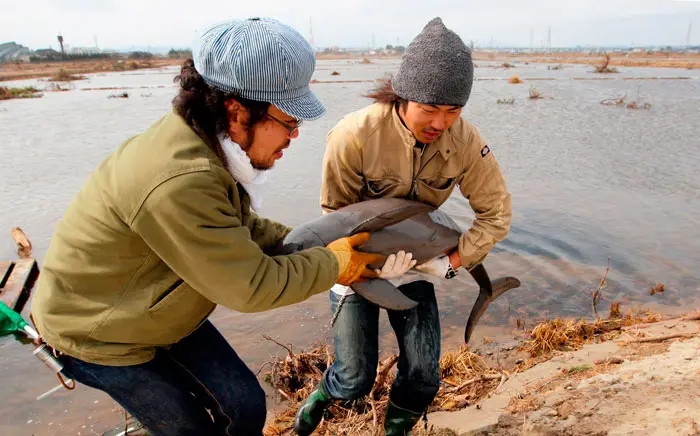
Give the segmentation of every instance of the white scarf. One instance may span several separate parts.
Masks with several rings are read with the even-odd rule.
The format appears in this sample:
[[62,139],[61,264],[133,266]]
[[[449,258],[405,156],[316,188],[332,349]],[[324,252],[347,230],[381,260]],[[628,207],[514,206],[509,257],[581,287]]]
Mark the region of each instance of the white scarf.
[[228,161],[228,170],[234,179],[241,184],[251,199],[251,207],[258,213],[262,205],[266,183],[268,179],[268,171],[255,169],[251,164],[250,159],[240,145],[235,142],[226,134],[221,134],[218,138]]

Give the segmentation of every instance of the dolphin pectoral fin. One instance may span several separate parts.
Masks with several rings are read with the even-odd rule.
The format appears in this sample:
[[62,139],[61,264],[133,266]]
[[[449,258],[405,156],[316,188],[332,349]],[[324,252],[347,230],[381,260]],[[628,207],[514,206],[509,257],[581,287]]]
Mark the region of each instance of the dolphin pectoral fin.
[[465,328],[464,341],[468,344],[471,336],[476,325],[481,317],[485,312],[491,302],[509,290],[516,288],[520,286],[520,282],[517,278],[511,277],[504,277],[496,280],[491,283],[490,289],[487,287],[482,287],[471,311]]
[[417,306],[417,302],[407,297],[397,288],[387,280],[379,279],[371,279],[366,281],[353,283],[351,287],[356,293],[371,302],[383,308],[391,310],[400,311],[411,309]]

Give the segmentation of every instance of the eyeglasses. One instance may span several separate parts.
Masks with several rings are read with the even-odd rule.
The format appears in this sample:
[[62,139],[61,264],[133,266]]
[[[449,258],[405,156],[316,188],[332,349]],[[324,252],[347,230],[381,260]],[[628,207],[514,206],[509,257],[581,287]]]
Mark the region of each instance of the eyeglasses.
[[303,120],[296,120],[296,125],[293,126],[276,118],[269,113],[265,114],[270,118],[275,121],[287,130],[288,132],[289,137],[295,137],[299,132],[299,128],[302,124]]

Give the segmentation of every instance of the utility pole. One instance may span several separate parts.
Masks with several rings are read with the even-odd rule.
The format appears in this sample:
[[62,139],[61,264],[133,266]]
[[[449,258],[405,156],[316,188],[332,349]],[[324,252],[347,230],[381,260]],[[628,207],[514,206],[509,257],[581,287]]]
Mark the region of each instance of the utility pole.
[[531,53],[534,52],[534,30],[531,26],[530,33],[530,51]]
[[310,16],[309,18],[309,43],[311,46],[314,52],[316,52],[316,48],[314,38],[312,26],[312,20]]
[[376,34],[372,33],[372,45],[371,49],[374,50],[376,48],[375,41],[375,35]]
[[548,32],[547,49],[547,53],[551,53],[551,24],[548,28]]
[[690,42],[692,27],[692,21],[689,21],[688,29],[685,42],[686,48],[690,47]]
[[60,45],[62,58],[66,57],[65,56],[63,40],[64,42],[64,40],[63,36],[59,33],[59,34],[57,37],[57,39]]

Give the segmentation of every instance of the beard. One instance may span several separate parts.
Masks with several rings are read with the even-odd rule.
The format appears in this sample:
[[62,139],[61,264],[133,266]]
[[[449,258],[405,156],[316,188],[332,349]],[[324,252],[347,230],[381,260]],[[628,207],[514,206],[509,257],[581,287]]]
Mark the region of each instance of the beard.
[[289,147],[292,139],[287,139],[284,143],[274,149],[276,150],[269,154],[261,154],[255,149],[259,148],[260,144],[257,146],[253,146],[255,137],[255,129],[253,125],[246,128],[246,140],[242,143],[239,144],[249,157],[252,167],[257,170],[270,170],[274,165],[276,160],[275,154]]
[[269,155],[261,157],[255,156],[251,157],[249,154],[250,161],[251,160],[252,167],[258,170],[268,170],[272,168],[277,160],[275,155],[290,146],[290,140],[286,140],[284,144],[277,148]]
[[254,169],[258,170],[262,170],[262,171],[271,169],[274,165],[274,161],[273,160],[271,164],[269,161],[264,161],[256,159],[251,159],[251,163]]
[[268,162],[266,162],[261,159],[254,156],[251,156],[249,152],[254,141],[255,133],[254,126],[251,125],[246,128],[246,142],[239,144],[249,157],[252,167],[257,170],[266,170],[271,168]]

